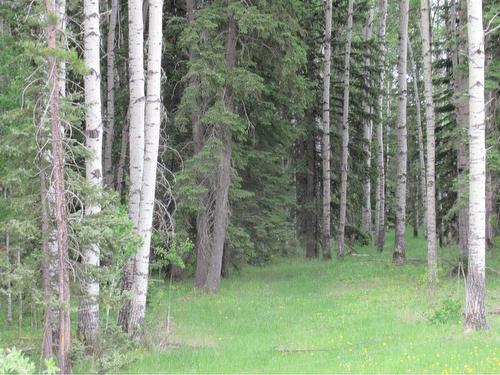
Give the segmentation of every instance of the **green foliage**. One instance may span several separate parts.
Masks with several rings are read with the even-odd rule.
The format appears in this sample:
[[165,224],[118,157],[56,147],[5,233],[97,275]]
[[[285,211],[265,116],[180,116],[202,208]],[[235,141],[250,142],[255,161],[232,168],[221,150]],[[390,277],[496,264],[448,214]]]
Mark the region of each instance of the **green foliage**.
[[15,347],[10,349],[4,350],[0,350],[0,373],[5,374],[31,374],[35,373],[35,365],[20,351],[18,351]]
[[[0,373],[5,374],[25,374],[27,375],[36,373],[35,368],[35,364],[26,356],[14,347],[5,350],[0,348]],[[42,374],[49,375],[57,374],[59,370],[53,357],[48,359],[44,359],[43,364],[43,368]]]
[[445,324],[451,322],[455,322],[459,321],[460,317],[460,310],[462,306],[461,302],[455,299],[446,299],[442,301],[442,306],[434,311],[433,315],[429,319],[431,323],[438,324]]
[[183,260],[183,256],[193,250],[194,245],[190,239],[188,239],[181,241],[175,236],[167,249],[161,245],[162,241],[159,241],[158,238],[153,239],[155,243],[154,248],[155,259],[151,266],[152,269],[166,269],[170,265],[174,265],[180,268],[186,268]]

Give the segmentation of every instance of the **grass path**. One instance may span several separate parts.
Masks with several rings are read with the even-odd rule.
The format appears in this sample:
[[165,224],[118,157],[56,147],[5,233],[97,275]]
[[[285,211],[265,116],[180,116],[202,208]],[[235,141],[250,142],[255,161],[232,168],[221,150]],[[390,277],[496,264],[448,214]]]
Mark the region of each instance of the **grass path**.
[[[440,310],[447,299],[457,300],[463,305],[463,281],[447,276],[448,266],[440,270],[441,284],[433,291],[425,286],[426,264],[418,261],[401,267],[394,267],[390,261],[392,241],[388,239],[386,251],[378,255],[371,247],[359,250],[370,255],[362,257],[348,257],[342,262],[307,261],[303,259],[281,260],[263,268],[247,267],[241,273],[223,281],[219,292],[214,295],[202,295],[194,290],[190,281],[173,284],[171,308],[173,333],[169,335],[165,327],[168,302],[168,286],[158,281],[152,289],[148,314],[148,334],[149,350],[135,353],[135,361],[123,371],[134,373],[387,373],[500,373],[500,320],[498,315],[489,315],[490,331],[464,335],[460,316],[454,316],[446,324],[433,324],[428,321],[436,310]],[[500,307],[500,282],[498,276],[488,274],[488,311]],[[425,241],[408,237],[408,257],[425,260]],[[498,269],[498,250],[488,259],[489,265]],[[442,259],[451,256],[449,249],[440,252]]]

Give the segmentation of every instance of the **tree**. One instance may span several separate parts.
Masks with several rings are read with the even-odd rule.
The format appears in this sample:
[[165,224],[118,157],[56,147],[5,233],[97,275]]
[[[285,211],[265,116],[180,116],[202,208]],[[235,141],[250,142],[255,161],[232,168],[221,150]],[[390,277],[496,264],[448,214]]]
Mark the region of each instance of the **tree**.
[[69,357],[71,346],[70,321],[70,292],[69,287],[67,215],[65,194],[63,146],[61,132],[60,99],[56,53],[57,43],[56,26],[54,20],[58,19],[56,12],[54,0],[46,0],[46,8],[49,20],[47,27],[48,48],[52,53],[48,56],[49,74],[49,108],[51,123],[51,137],[55,200],[55,213],[57,233],[58,257],[59,305],[59,319],[58,363],[61,372],[67,374],[71,373],[71,366]]
[[[219,286],[221,274],[223,252],[229,218],[229,201],[228,197],[231,178],[232,135],[230,129],[227,125],[214,125],[211,131],[219,148],[215,175],[210,183],[208,195],[206,197],[205,210],[198,219],[198,223],[197,264],[195,282],[198,288],[206,292],[215,292]],[[235,16],[230,9],[227,24],[227,35],[224,53],[225,66],[230,73],[236,68],[237,25]],[[234,93],[231,84],[226,81],[223,92],[219,94],[223,103],[224,113],[232,114],[234,110]]]
[[[90,184],[98,189],[102,188],[102,148],[103,132],[101,106],[100,69],[100,40],[99,17],[99,0],[84,0],[84,61],[87,71],[84,78],[85,100],[86,145],[91,153],[86,159],[86,179]],[[94,274],[100,263],[100,249],[98,243],[89,243],[83,250],[82,264],[87,269],[83,285],[78,317],[78,331],[83,340],[89,347],[93,347],[97,342],[99,334],[99,283]],[[98,202],[89,202],[85,208],[85,215],[90,216],[97,214],[102,210]]]
[[429,0],[421,0],[420,11],[421,9],[421,24],[422,48],[424,75],[424,91],[426,104],[425,109],[426,125],[427,147],[427,157],[426,182],[427,187],[426,196],[426,208],[425,212],[426,216],[427,251],[428,269],[428,279],[431,284],[436,283],[438,278],[437,271],[436,238],[436,220],[435,197],[435,118],[433,98],[432,69],[431,58],[430,11]]
[[[141,0],[130,0],[128,4],[129,30],[129,130],[129,156],[130,182],[128,208],[128,213],[135,230],[139,233],[139,220],[144,157],[144,128],[145,114],[144,65],[143,61],[144,57],[143,8],[143,4]],[[131,290],[134,276],[134,258],[131,258],[128,263],[124,271],[122,288],[125,290]],[[125,330],[129,331],[130,305],[127,301],[120,312],[119,319],[120,324]]]
[[349,131],[349,100],[350,78],[350,59],[352,35],[353,13],[353,0],[349,0],[348,5],[346,40],[344,67],[343,88],[343,103],[341,131],[342,137],[341,154],[341,176],[340,199],[340,208],[338,234],[338,245],[337,256],[342,258],[345,254],[345,230],[346,222],[347,200],[347,181],[348,159]]
[[155,197],[156,177],[161,119],[161,75],[162,31],[162,18],[163,0],[149,0],[148,56],[147,67],[147,82],[146,113],[144,143],[144,159],[139,218],[139,232],[143,240],[142,244],[135,255],[131,307],[128,331],[132,333],[138,329],[142,329],[146,310],[146,299],[148,287],[149,267],[149,261]]
[[332,17],[332,0],[328,0],[324,2],[325,6],[324,12],[325,22],[325,26],[323,44],[324,55],[323,76],[322,116],[323,129],[322,144],[322,161],[323,175],[322,180],[323,194],[322,225],[323,239],[322,243],[323,247],[323,259],[331,259],[331,227],[330,223],[331,209],[331,183],[330,158],[331,154],[330,143],[330,105],[331,51]]
[[423,218],[425,233],[427,230],[427,208],[426,193],[427,187],[426,180],[426,169],[423,133],[422,128],[420,98],[418,86],[418,71],[410,40],[409,39],[408,46],[409,57],[411,64],[416,111],[416,120],[418,140],[418,148],[420,168],[420,174],[419,178],[422,197],[422,201],[424,208],[424,213]]
[[377,135],[377,166],[376,201],[376,211],[375,238],[377,250],[381,252],[384,246],[385,230],[385,175],[384,152],[383,104],[384,92],[384,85],[385,71],[384,67],[385,59],[385,37],[386,29],[387,7],[387,0],[381,0],[379,6],[379,33],[378,35],[380,47],[380,82],[378,100]]
[[115,58],[116,36],[116,31],[119,3],[118,5],[118,0],[111,0],[111,11],[109,21],[109,27],[107,37],[107,43],[106,47],[107,51],[106,62],[106,91],[107,95],[106,102],[106,125],[104,134],[105,138],[104,156],[103,160],[104,180],[106,186],[111,186],[113,182],[113,175],[112,154],[114,135],[115,109]]
[[402,0],[400,4],[399,54],[398,71],[398,102],[397,125],[397,170],[396,193],[396,220],[395,227],[396,231],[393,257],[395,264],[402,264],[405,260],[405,241],[406,209],[406,192],[407,170],[407,127],[406,123],[407,87],[407,58],[408,36],[408,24],[409,0]]
[[485,188],[486,166],[485,133],[484,71],[485,58],[482,7],[482,0],[474,0],[467,3],[468,17],[468,32],[469,82],[469,197],[469,213],[468,270],[466,287],[465,326],[467,330],[478,330],[487,328],[485,305],[485,233],[486,229],[485,220]]
[[[367,234],[372,235],[372,219],[371,196],[371,150],[373,127],[372,118],[369,116],[364,122],[363,135],[364,139],[365,165],[366,170],[364,178],[363,188],[364,202],[362,214],[362,221],[363,229]],[[372,30],[374,9],[370,8],[366,23],[363,29],[363,40],[368,43],[372,37]],[[369,103],[366,103],[364,110],[368,115],[371,115],[372,107]],[[371,62],[369,56],[365,58],[365,69],[369,69]],[[369,79],[367,79],[365,84],[368,90],[370,84]],[[370,73],[366,72],[367,78]]]

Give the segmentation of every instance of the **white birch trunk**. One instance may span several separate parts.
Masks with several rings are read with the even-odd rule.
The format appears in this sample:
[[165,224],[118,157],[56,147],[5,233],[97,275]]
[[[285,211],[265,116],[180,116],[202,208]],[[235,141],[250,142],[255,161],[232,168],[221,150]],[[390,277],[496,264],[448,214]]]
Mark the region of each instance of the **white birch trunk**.
[[[144,60],[143,0],[128,0],[129,31],[129,114],[130,118],[129,127],[129,160],[130,180],[128,210],[128,214],[135,230],[139,231],[140,206],[142,182],[144,158],[144,131],[145,113]],[[125,268],[122,281],[122,290],[127,291],[133,287],[133,280],[135,261],[132,257]],[[130,330],[129,320],[131,311],[131,301],[127,301],[121,309],[118,320],[120,325],[129,332]]]
[[413,80],[413,85],[416,108],[416,120],[418,139],[418,144],[420,168],[420,177],[421,191],[424,210],[423,219],[425,233],[427,233],[427,204],[426,197],[427,193],[426,172],[425,156],[422,126],[421,115],[421,105],[418,87],[418,74],[416,61],[412,49],[410,40],[408,42],[409,58],[411,63]]
[[396,224],[395,245],[393,257],[395,264],[403,264],[405,260],[405,236],[406,214],[406,194],[407,172],[407,126],[406,122],[407,98],[407,57],[408,35],[408,24],[409,0],[402,0],[400,8],[399,52],[398,75],[398,104],[397,127],[397,170],[396,193]]
[[129,23],[129,102],[130,120],[129,131],[130,157],[130,180],[129,203],[129,216],[135,228],[138,230],[144,157],[144,125],[145,117],[144,70],[144,52],[143,29],[142,0],[132,0],[128,1]]
[[426,218],[426,222],[428,272],[428,280],[432,285],[438,281],[437,266],[436,241],[436,220],[435,197],[435,116],[433,100],[432,68],[431,53],[431,38],[430,11],[429,0],[421,0],[420,4],[421,10],[421,28],[424,80],[425,110],[426,124],[427,146],[427,157],[426,184],[427,188],[426,193],[426,208],[425,212]]
[[[86,144],[91,154],[86,160],[86,178],[88,182],[98,188],[102,188],[102,148],[103,132],[101,106],[100,73],[100,40],[99,17],[99,0],[84,0],[84,62],[88,72],[84,75],[85,99]],[[100,250],[98,243],[87,245],[83,250],[82,264],[85,268],[86,273],[82,287],[82,298],[80,304],[78,318],[78,330],[85,343],[91,347],[97,342],[99,331],[99,283],[93,274],[99,266]],[[98,202],[89,202],[85,208],[85,215],[90,216],[97,214],[102,210]]]
[[322,116],[323,129],[322,144],[322,158],[323,180],[323,194],[322,225],[323,239],[322,243],[323,251],[323,259],[331,259],[331,226],[330,222],[331,218],[331,183],[330,158],[331,154],[330,145],[330,104],[331,48],[332,16],[332,0],[326,0],[324,13],[325,19],[325,27],[323,44],[324,54],[323,79]]
[[377,136],[377,171],[376,196],[376,204],[375,237],[377,250],[381,252],[384,246],[385,228],[385,175],[384,152],[384,138],[383,115],[383,106],[385,70],[385,37],[386,29],[387,7],[387,0],[381,0],[379,11],[380,15],[379,26],[380,60],[381,67],[380,78],[380,91],[378,99],[378,113],[377,128],[376,132]]
[[[363,196],[362,225],[365,233],[371,236],[372,234],[372,220],[371,197],[371,154],[372,132],[372,128],[373,126],[371,117],[364,121],[363,133],[364,143],[363,147],[365,154],[365,172],[363,186]],[[372,37],[372,33],[373,15],[374,11],[371,7],[363,32],[363,38],[365,42],[369,42]],[[372,110],[371,105],[367,101],[364,106],[364,113],[371,116]],[[365,66],[368,68],[371,62],[369,57],[365,59]],[[368,72],[366,72],[367,77],[366,82],[366,88],[369,88]]]
[[129,323],[129,334],[142,329],[146,310],[146,299],[148,287],[149,261],[155,194],[157,163],[160,134],[161,116],[161,99],[160,95],[161,81],[162,24],[162,16],[163,0],[149,0],[149,18],[147,76],[147,86],[146,109],[144,168],[142,183],[139,220],[139,232],[144,240],[135,257],[130,318]]
[[348,0],[348,7],[346,41],[343,84],[344,91],[343,98],[342,125],[341,133],[342,135],[341,176],[340,199],[340,208],[338,234],[337,238],[338,242],[337,256],[342,258],[345,254],[345,233],[347,202],[347,180],[348,158],[349,130],[349,100],[350,78],[350,60],[352,33],[353,15],[353,0]]
[[485,57],[482,6],[482,0],[468,0],[468,31],[469,53],[469,158],[470,162],[469,183],[469,238],[468,273],[466,287],[465,326],[469,331],[487,328],[485,306],[485,232],[486,228],[485,217],[485,189],[486,167],[485,132],[484,72]]
[[107,70],[106,89],[107,93],[106,110],[106,117],[105,140],[103,165],[104,175],[104,181],[107,187],[112,186],[113,180],[112,152],[114,136],[114,128],[115,110],[114,106],[115,102],[115,61],[115,50],[116,30],[118,11],[118,0],[111,0],[111,12],[109,22],[109,28],[107,36]]

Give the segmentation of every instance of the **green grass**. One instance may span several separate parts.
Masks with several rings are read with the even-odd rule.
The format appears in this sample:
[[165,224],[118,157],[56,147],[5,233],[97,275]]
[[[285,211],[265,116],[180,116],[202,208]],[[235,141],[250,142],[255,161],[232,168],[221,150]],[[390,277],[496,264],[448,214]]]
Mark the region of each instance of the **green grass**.
[[[457,299],[463,307],[463,281],[447,276],[448,267],[441,268],[439,286],[431,291],[426,285],[426,265],[417,261],[401,267],[391,265],[392,238],[388,238],[386,252],[377,255],[372,248],[359,249],[360,253],[368,253],[370,257],[348,257],[343,261],[321,262],[301,259],[283,260],[262,268],[247,267],[239,274],[223,281],[219,293],[212,295],[202,295],[194,290],[190,281],[173,285],[171,308],[174,332],[169,336],[163,326],[167,316],[168,285],[157,285],[153,288],[148,316],[148,339],[151,344],[149,350],[135,353],[135,361],[124,371],[132,373],[326,373],[500,373],[500,320],[497,315],[489,315],[490,331],[465,335],[460,316],[444,324],[433,324],[428,320],[446,299]],[[490,312],[500,305],[499,279],[488,273],[488,306]],[[408,237],[408,258],[425,260],[425,241]],[[450,249],[440,252],[441,258],[454,258]],[[490,266],[498,265],[498,259],[490,257]],[[175,343],[177,347],[168,347],[165,342]]]
[[[115,371],[130,373],[500,373],[500,315],[488,314],[491,330],[465,335],[459,314],[443,324],[429,322],[436,310],[442,310],[444,300],[456,300],[463,306],[463,280],[447,275],[457,252],[451,249],[438,250],[441,261],[439,286],[432,290],[426,285],[425,240],[407,237],[408,264],[398,267],[391,264],[393,240],[389,233],[384,253],[378,255],[372,247],[361,248],[357,251],[370,256],[347,257],[342,261],[308,261],[302,258],[280,259],[265,267],[245,267],[242,272],[222,281],[218,294],[204,295],[194,290],[191,279],[172,284],[170,308],[173,323],[171,333],[167,333],[165,325],[169,303],[169,285],[163,281],[153,280],[149,298],[145,347],[131,353],[132,362],[126,367]],[[487,311],[493,311],[500,306],[500,281],[498,274],[487,272]],[[497,249],[489,253],[487,265],[497,271],[500,267]],[[75,372],[93,372],[91,362],[76,364]]]

